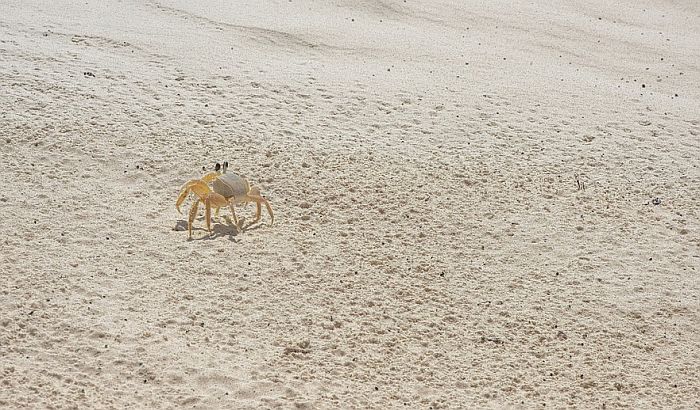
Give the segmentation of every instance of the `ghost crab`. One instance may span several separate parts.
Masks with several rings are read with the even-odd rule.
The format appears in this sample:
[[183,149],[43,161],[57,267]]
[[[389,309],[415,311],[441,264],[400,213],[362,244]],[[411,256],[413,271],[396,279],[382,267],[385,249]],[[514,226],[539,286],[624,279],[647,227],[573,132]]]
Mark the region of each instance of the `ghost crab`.
[[[217,162],[214,171],[207,173],[200,179],[194,179],[189,181],[182,186],[176,204],[176,209],[181,213],[180,206],[190,193],[194,193],[198,198],[189,211],[188,226],[189,237],[192,238],[192,224],[197,214],[200,203],[205,204],[205,217],[208,231],[211,232],[211,209],[214,208],[217,216],[221,207],[228,206],[232,213],[234,224],[239,228],[239,222],[233,206],[255,202],[257,206],[255,219],[250,223],[253,224],[259,221],[261,217],[261,205],[265,205],[271,218],[270,226],[274,221],[274,215],[268,201],[263,197],[257,187],[251,187],[246,179],[234,173],[227,173],[228,162],[224,162],[223,166]],[[209,187],[210,182],[214,190]]]

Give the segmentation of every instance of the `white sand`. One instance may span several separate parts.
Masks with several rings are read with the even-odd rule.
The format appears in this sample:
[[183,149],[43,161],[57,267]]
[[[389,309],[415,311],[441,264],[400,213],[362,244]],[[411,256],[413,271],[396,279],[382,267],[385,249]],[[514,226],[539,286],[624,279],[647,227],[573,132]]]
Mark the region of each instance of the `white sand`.
[[[459,1],[226,1],[0,1],[0,378],[0,407],[111,408],[197,407],[202,408],[368,408],[563,407],[698,408],[700,401],[700,7],[695,0],[610,2],[488,1],[466,5]],[[261,188],[276,212],[276,222],[239,232],[221,219],[208,238],[202,217],[196,221],[195,240],[189,242],[174,204],[180,185],[222,159]],[[250,220],[254,207],[238,210]]]

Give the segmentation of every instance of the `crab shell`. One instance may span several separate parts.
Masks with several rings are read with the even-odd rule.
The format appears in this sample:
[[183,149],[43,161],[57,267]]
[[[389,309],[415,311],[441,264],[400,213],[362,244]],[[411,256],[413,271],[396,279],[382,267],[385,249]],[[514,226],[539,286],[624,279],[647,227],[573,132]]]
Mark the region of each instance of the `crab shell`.
[[223,196],[227,199],[234,198],[235,203],[242,203],[236,198],[245,198],[250,192],[250,186],[247,180],[233,173],[225,173],[218,176],[213,182],[214,193],[215,192]]

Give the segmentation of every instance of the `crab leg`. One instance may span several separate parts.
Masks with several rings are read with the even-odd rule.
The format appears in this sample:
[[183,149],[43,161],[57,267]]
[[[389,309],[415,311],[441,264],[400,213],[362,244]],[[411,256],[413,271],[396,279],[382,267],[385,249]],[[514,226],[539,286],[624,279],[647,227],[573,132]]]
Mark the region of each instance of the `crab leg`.
[[234,198],[230,198],[228,202],[230,210],[231,210],[233,218],[234,223],[238,229],[239,225],[239,224],[237,216],[234,208],[235,200]]
[[211,235],[211,199],[207,197],[206,201],[205,206],[206,204],[205,212],[205,216],[207,227],[207,229]]
[[189,238],[191,239],[192,237],[192,224],[196,217],[200,200],[197,200],[193,205],[191,209],[190,208],[188,223]]
[[254,220],[250,223],[255,223],[259,221],[261,217],[261,204],[260,202],[256,202],[256,216]]
[[260,196],[256,195],[248,195],[248,198],[252,201],[256,202],[258,207],[258,215],[256,215],[256,222],[259,218],[259,212],[261,204],[265,205],[269,214],[271,218],[271,222],[270,225],[272,225],[274,221],[274,215],[270,205],[268,201],[264,198]]

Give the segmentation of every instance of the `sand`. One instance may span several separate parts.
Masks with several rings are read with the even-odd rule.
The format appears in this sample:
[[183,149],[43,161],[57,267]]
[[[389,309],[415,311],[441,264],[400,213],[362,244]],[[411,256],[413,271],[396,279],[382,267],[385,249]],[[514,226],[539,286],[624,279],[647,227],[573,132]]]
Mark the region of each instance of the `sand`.
[[[53,1],[1,0],[0,15],[0,408],[564,408],[700,408],[700,8],[695,1],[550,2],[370,1]],[[186,217],[173,207],[181,184],[224,160],[264,193],[276,213],[273,227],[265,213],[261,223],[239,230],[221,217],[208,236],[201,211],[192,240],[187,240]],[[250,223],[254,206],[237,210]]]

